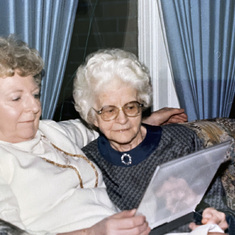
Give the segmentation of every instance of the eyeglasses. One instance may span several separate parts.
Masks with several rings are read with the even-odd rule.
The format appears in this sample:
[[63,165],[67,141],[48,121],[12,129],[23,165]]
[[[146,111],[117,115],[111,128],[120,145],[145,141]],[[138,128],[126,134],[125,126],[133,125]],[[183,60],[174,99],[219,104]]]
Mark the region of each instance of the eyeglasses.
[[93,108],[96,113],[101,116],[101,117],[104,121],[108,121],[116,119],[119,114],[119,111],[122,110],[126,116],[130,117],[134,117],[138,116],[141,112],[143,107],[143,105],[136,101],[131,101],[133,102],[126,103],[123,107],[119,108],[115,106],[111,105],[105,106],[103,107],[99,110],[98,111]]

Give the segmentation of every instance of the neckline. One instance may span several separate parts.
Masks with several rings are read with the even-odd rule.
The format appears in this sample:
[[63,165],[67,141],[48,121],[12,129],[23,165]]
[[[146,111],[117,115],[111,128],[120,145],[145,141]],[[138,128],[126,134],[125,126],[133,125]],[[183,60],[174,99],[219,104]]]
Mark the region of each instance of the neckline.
[[159,143],[161,138],[161,134],[162,130],[160,126],[151,126],[149,125],[143,124],[146,129],[146,135],[142,142],[137,146],[131,150],[130,151],[120,152],[112,148],[108,140],[104,135],[100,135],[98,138],[98,148],[101,155],[103,156],[105,160],[112,164],[117,166],[130,167],[134,165],[136,165],[145,160],[157,147]]
[[7,146],[10,146],[16,149],[18,149],[22,151],[28,152],[32,151],[32,149],[40,142],[41,136],[41,134],[38,130],[37,132],[33,139],[20,142],[14,143],[4,141],[0,140],[0,144]]

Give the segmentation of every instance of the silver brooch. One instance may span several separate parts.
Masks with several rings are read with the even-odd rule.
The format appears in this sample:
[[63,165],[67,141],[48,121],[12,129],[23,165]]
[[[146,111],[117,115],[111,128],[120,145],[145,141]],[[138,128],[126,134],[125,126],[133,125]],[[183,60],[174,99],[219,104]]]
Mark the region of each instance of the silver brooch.
[[124,153],[121,157],[121,162],[126,165],[130,165],[132,163],[132,159],[130,155],[126,153]]

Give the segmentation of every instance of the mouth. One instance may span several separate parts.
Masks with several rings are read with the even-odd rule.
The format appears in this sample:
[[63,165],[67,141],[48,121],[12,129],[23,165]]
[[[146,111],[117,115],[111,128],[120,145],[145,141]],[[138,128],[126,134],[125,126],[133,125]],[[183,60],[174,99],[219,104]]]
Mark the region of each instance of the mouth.
[[128,131],[128,129],[119,129],[121,130],[117,130],[116,132],[120,132],[120,133]]
[[35,121],[33,120],[28,120],[24,121],[19,122],[21,123],[33,123]]

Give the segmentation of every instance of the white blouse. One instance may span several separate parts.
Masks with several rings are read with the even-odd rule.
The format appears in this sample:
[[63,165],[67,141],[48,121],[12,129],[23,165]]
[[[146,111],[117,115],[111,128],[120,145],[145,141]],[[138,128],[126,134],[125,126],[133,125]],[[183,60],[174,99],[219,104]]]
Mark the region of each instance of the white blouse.
[[39,130],[33,140],[14,144],[6,142],[0,141],[0,215],[1,219],[6,220],[16,225],[32,234],[54,234],[62,232],[66,232],[89,227],[106,217],[112,215],[118,211],[111,202],[106,192],[101,173],[97,166],[85,157],[80,148],[93,139],[97,137],[97,133],[89,131],[79,120],[68,121],[57,123],[50,120],[40,121]]

